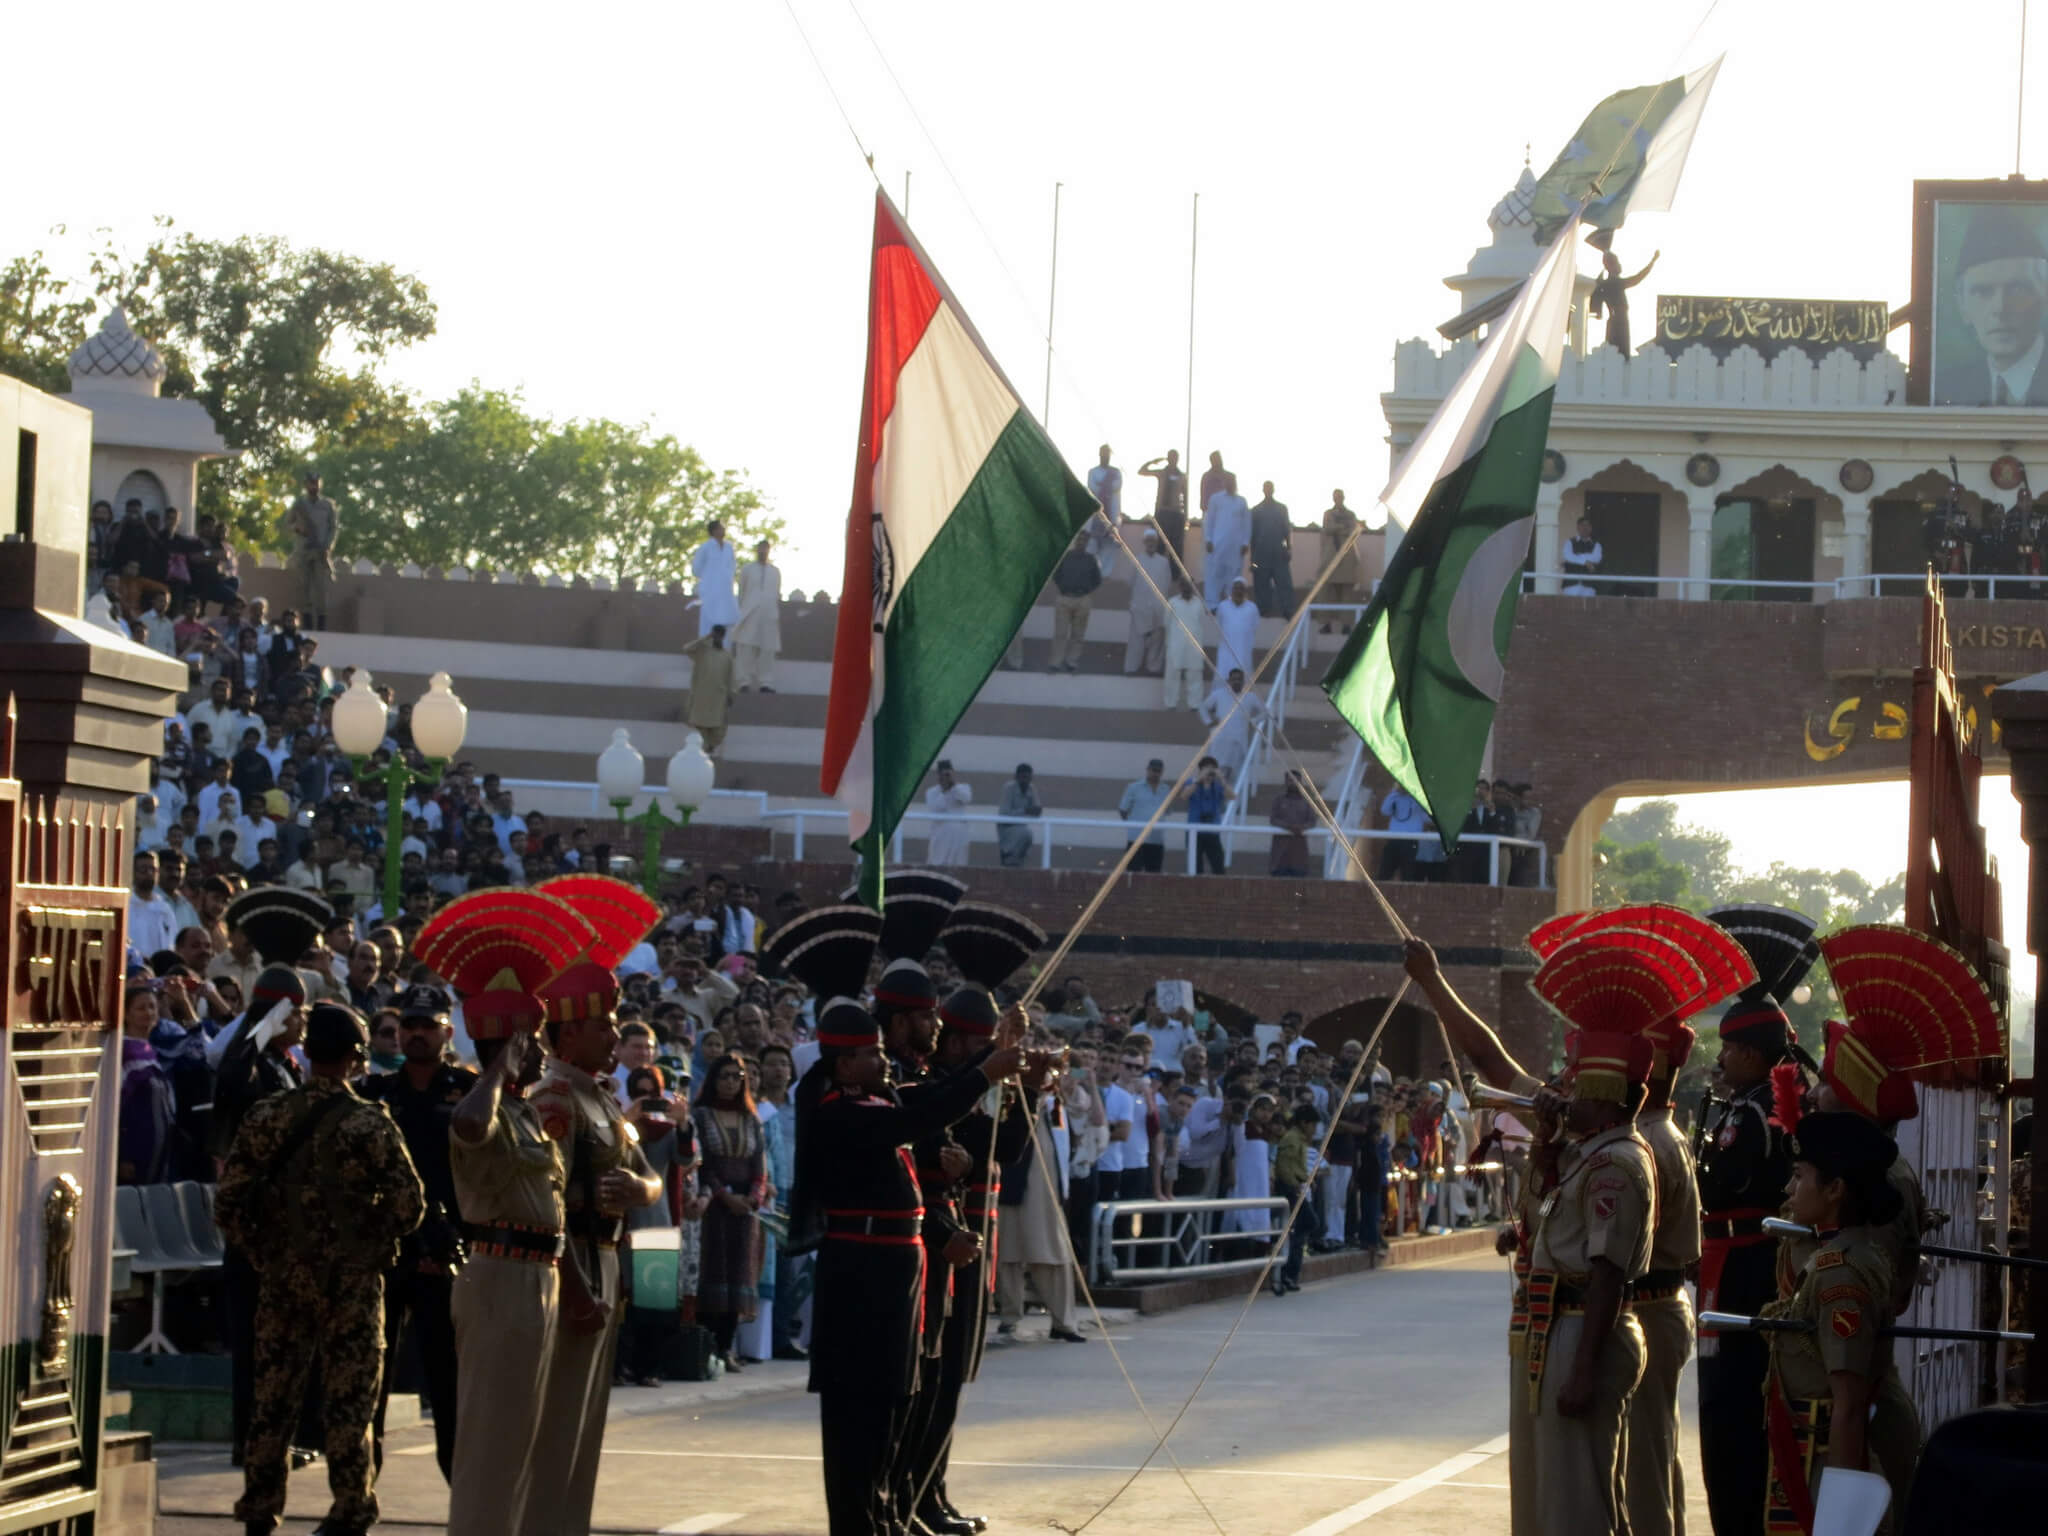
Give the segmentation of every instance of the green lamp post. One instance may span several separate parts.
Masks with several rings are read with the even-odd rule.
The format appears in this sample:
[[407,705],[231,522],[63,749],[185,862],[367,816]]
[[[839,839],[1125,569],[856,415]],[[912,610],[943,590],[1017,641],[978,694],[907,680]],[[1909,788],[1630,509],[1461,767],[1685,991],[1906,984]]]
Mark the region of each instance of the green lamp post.
[[386,921],[396,918],[401,906],[401,844],[404,837],[403,800],[413,784],[438,784],[448,762],[460,749],[466,732],[467,709],[452,691],[448,673],[434,673],[427,691],[413,706],[411,727],[414,745],[426,760],[425,769],[415,769],[397,752],[383,769],[372,769],[371,760],[386,738],[387,716],[384,701],[372,691],[369,671],[358,667],[349,688],[333,705],[333,733],[337,745],[353,759],[357,784],[382,784],[387,802],[387,831],[384,852],[383,914]]
[[684,747],[669,760],[666,785],[678,815],[672,819],[660,809],[660,794],[651,795],[646,809],[635,817],[627,814],[633,800],[641,791],[645,768],[644,756],[632,746],[627,729],[617,728],[610,744],[597,759],[597,779],[600,796],[613,807],[624,825],[641,829],[642,847],[639,884],[650,898],[659,900],[660,838],[665,830],[686,828],[712,789],[716,772],[697,731],[688,732]]

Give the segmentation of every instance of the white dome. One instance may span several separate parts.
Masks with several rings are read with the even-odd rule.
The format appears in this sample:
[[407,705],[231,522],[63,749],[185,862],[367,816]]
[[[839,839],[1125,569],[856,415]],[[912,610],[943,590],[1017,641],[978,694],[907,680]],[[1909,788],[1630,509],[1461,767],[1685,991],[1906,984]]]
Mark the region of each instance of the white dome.
[[71,355],[68,367],[74,381],[101,378],[124,378],[160,382],[165,374],[165,366],[156,348],[132,332],[121,307],[117,305],[110,311],[99,330]]
[[1496,205],[1488,217],[1488,226],[1496,231],[1511,227],[1533,227],[1533,197],[1538,185],[1530,167],[1525,163],[1517,183]]

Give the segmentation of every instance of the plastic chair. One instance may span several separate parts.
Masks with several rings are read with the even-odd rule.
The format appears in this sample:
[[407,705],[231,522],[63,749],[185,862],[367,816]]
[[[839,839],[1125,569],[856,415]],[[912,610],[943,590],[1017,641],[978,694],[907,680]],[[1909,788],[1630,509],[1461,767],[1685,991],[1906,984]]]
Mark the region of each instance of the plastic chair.
[[218,1267],[224,1263],[224,1242],[215,1223],[213,1213],[213,1186],[187,1180],[174,1186],[186,1229],[194,1250],[208,1267]]
[[144,1186],[123,1185],[116,1188],[116,1241],[118,1246],[132,1250],[131,1270],[136,1274],[150,1276],[151,1306],[151,1323],[149,1331],[137,1347],[136,1353],[178,1353],[163,1329],[163,1274],[180,1266],[167,1254],[147,1214]]
[[210,1266],[190,1235],[177,1187],[170,1184],[152,1184],[141,1187],[144,1208],[150,1226],[167,1261],[166,1268],[182,1270],[202,1269]]

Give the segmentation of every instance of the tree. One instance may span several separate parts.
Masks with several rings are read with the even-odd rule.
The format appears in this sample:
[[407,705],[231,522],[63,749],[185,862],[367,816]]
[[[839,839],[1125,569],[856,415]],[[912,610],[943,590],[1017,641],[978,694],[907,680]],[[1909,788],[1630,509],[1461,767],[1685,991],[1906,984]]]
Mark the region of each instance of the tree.
[[59,276],[50,268],[45,252],[41,250],[12,258],[0,270],[0,374],[10,375],[48,392],[60,392],[67,386],[67,358],[83,339],[97,303],[93,290],[82,284]]
[[392,562],[557,573],[595,573],[653,581],[675,580],[687,575],[689,554],[712,518],[723,518],[736,541],[778,534],[781,528],[734,473],[710,471],[695,450],[645,428],[601,419],[556,423],[527,413],[518,395],[473,385],[449,401],[384,423],[350,447],[321,455],[318,465],[344,512],[340,549],[345,556]]

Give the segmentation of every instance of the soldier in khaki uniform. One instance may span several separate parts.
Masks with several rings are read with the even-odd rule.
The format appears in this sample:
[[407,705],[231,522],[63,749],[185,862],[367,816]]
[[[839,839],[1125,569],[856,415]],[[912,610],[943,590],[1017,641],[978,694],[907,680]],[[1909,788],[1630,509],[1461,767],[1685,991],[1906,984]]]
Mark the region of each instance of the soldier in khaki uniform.
[[536,891],[496,890],[452,902],[423,928],[413,947],[420,959],[462,993],[464,1017],[483,1075],[454,1109],[449,1131],[450,1167],[468,1246],[467,1260],[452,1287],[451,1307],[457,1342],[457,1406],[448,1527],[451,1536],[504,1536],[519,1529],[530,1486],[559,1308],[558,1262],[563,1245],[565,1163],[525,1093],[539,1080],[545,1061],[537,1039],[545,1008],[532,991],[595,939],[595,931],[566,905]]
[[[1889,1137],[1900,1122],[1918,1116],[1917,1095],[1908,1072],[1921,1067],[2002,1054],[2003,1040],[1994,1003],[1964,957],[1932,938],[1900,925],[1866,925],[1840,931],[1819,944],[1848,1021],[1829,1023],[1820,1081],[1812,1097],[1818,1111],[1859,1115]],[[1920,1242],[1933,1225],[1917,1175],[1904,1158],[1893,1155],[1884,1178],[1896,1198],[1887,1217],[1871,1224],[1869,1234],[1882,1250],[1892,1273],[1885,1322],[1909,1309],[1920,1266]],[[1874,1393],[1869,1440],[1893,1492],[1892,1509],[1906,1509],[1921,1447],[1920,1417],[1899,1376],[1894,1353],[1886,1347]],[[1793,1298],[1820,1242],[1815,1238],[1781,1237],[1778,1274],[1780,1300]],[[1783,1121],[1796,1115],[1795,1079],[1787,1075],[1774,1082]]]
[[383,1366],[383,1276],[395,1260],[398,1240],[420,1225],[424,1192],[399,1131],[382,1108],[357,1098],[347,1079],[367,1061],[370,1036],[360,1017],[344,1006],[320,1003],[308,1015],[303,1043],[311,1066],[307,1085],[251,1106],[234,1140],[218,1187],[215,1214],[222,1233],[255,1261],[259,1277],[255,1319],[255,1402],[244,1462],[245,1486],[233,1512],[251,1536],[273,1532],[285,1507],[289,1444],[315,1357],[321,1363],[331,1508],[320,1529],[328,1536],[359,1536],[377,1522],[378,1506],[373,1488],[371,1429]]
[[1685,1281],[1701,1257],[1701,1216],[1695,1167],[1684,1137],[1673,1122],[1670,1090],[1695,1045],[1696,1033],[1682,1022],[1667,1019],[1647,1032],[1654,1055],[1645,1109],[1636,1118],[1636,1132],[1651,1149],[1656,1175],[1656,1212],[1649,1271],[1630,1285],[1629,1305],[1644,1333],[1646,1355],[1644,1375],[1629,1405],[1625,1486],[1631,1536],[1685,1536],[1684,1484],[1679,1455],[1679,1379],[1694,1344],[1694,1317]]
[[[540,1433],[531,1464],[531,1484],[520,1527],[522,1536],[582,1536],[589,1531],[621,1309],[618,1248],[626,1211],[652,1204],[662,1192],[611,1089],[619,983],[607,964],[587,959],[572,965],[541,988],[550,1052],[547,1068],[531,1097],[545,1134],[558,1145],[567,1164],[565,1272],[576,1271],[568,1286],[587,1292],[587,1304],[565,1303],[559,1315],[549,1359]],[[659,916],[656,910],[640,926],[643,934]]]
[[[1770,1454],[1770,1481],[1765,1526],[1768,1536],[1806,1536],[1814,1530],[1814,1503],[1824,1467],[1885,1473],[1867,1419],[1891,1353],[1880,1332],[1890,1319],[1894,1275],[1878,1231],[1898,1213],[1900,1198],[1885,1172],[1898,1155],[1896,1144],[1871,1121],[1852,1113],[1820,1112],[1796,1120],[1793,1171],[1787,1194],[1792,1219],[1815,1227],[1823,1238],[1803,1264],[1792,1298],[1767,1304],[1762,1315],[1804,1321],[1808,1331],[1770,1333],[1765,1418]],[[1894,1529],[1890,1510],[1879,1532]]]

